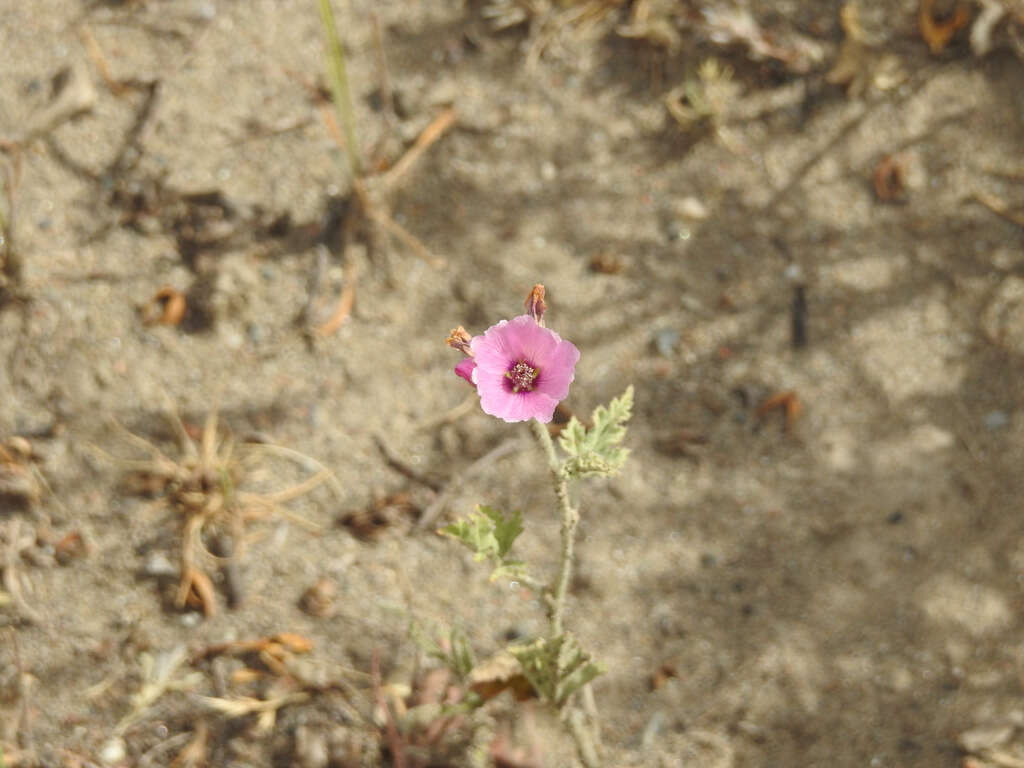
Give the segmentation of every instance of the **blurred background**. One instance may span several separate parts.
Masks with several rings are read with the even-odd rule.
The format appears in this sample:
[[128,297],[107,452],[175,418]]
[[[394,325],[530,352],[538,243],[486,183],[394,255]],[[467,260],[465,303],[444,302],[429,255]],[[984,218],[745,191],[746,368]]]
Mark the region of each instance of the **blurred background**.
[[435,528],[483,503],[524,513],[521,555],[541,574],[555,568],[559,525],[543,460],[526,431],[482,414],[443,340],[459,324],[474,334],[519,313],[533,283],[547,286],[548,325],[582,351],[561,421],[636,387],[630,462],[619,477],[582,486],[579,561],[566,623],[609,672],[594,683],[607,766],[1024,766],[1022,621],[1024,414],[1024,7],[1016,0],[488,0],[334,0],[338,48],[316,0],[0,0],[0,766],[571,766],[573,745],[541,708],[503,693],[473,715],[441,707],[467,690],[432,657],[456,626],[480,661],[477,681],[501,677],[485,660],[544,631],[544,610],[530,591],[498,582]]

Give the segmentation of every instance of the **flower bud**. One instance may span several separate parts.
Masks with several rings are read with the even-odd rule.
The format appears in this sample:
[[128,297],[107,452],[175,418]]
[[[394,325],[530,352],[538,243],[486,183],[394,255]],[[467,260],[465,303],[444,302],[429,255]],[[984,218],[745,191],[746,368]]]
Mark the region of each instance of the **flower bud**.
[[473,353],[470,346],[471,335],[461,326],[451,330],[446,342],[447,345],[462,352],[467,356],[472,357]]
[[534,319],[539,325],[544,326],[543,317],[546,310],[545,297],[545,287],[541,284],[535,284],[532,289],[526,300],[525,305],[528,315]]

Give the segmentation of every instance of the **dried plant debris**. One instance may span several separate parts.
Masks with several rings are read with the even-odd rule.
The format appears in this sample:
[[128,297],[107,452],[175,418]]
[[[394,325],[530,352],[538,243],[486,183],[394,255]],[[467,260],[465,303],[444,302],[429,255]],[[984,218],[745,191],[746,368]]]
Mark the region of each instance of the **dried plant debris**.
[[1016,50],[1017,54],[1024,59],[1024,0],[980,0],[980,8],[971,25],[969,37],[972,50],[977,56],[983,56],[1000,47],[1010,47]]
[[40,500],[44,484],[36,464],[38,458],[28,440],[18,436],[13,436],[0,444],[0,507],[19,509],[27,509],[36,505]]
[[733,69],[715,59],[707,59],[701,63],[694,77],[688,78],[680,85],[670,91],[664,98],[665,108],[682,129],[691,130],[705,124],[717,129],[724,122],[734,103],[739,99],[740,87],[733,79]]
[[339,519],[339,524],[349,530],[352,535],[361,540],[370,541],[377,539],[385,530],[394,529],[400,532],[407,532],[415,521],[423,515],[423,509],[414,502],[411,494],[407,490],[383,495],[377,496],[368,507],[349,511],[343,514]]
[[182,526],[180,576],[174,598],[177,608],[198,608],[208,617],[217,612],[217,602],[211,570],[221,568],[230,603],[240,601],[241,590],[235,565],[241,560],[246,545],[246,528],[249,523],[277,514],[314,530],[321,529],[318,525],[290,513],[284,505],[326,483],[339,490],[331,472],[324,467],[299,484],[275,493],[254,493],[243,490],[252,462],[273,453],[308,463],[316,463],[299,453],[268,444],[244,444],[244,456],[237,453],[234,439],[219,430],[217,412],[208,415],[202,430],[194,437],[173,411],[171,417],[179,442],[179,456],[173,459],[147,440],[125,431],[129,438],[149,454],[147,459],[118,462],[128,467],[123,486],[131,494],[155,497],[158,505],[166,506],[179,515]]
[[169,286],[164,286],[159,290],[145,303],[139,307],[139,312],[143,325],[161,325],[176,326],[180,324],[186,312],[187,302],[185,294],[180,291]]
[[873,187],[877,198],[882,202],[902,202],[906,198],[907,178],[907,164],[904,156],[897,154],[884,156],[876,166],[872,176]]
[[956,33],[969,24],[971,16],[968,4],[962,0],[958,0],[951,13],[940,18],[936,14],[936,0],[920,0],[919,9],[919,24],[921,36],[927,44],[932,54],[938,54],[948,46]]
[[844,35],[844,39],[835,62],[825,77],[828,83],[844,87],[849,97],[857,97],[869,91],[888,91],[905,81],[907,74],[896,56],[882,52],[868,38],[860,19],[860,6],[857,0],[851,0],[843,5],[840,11],[840,22]]
[[491,716],[480,709],[481,699],[469,694],[466,687],[450,669],[438,668],[427,670],[417,677],[412,685],[382,681],[379,670],[379,661],[375,653],[372,677],[374,698],[373,723],[377,727],[383,756],[391,758],[396,765],[419,766],[465,764],[468,756],[486,754],[494,732]]
[[329,578],[322,577],[302,593],[299,603],[300,608],[309,615],[320,618],[326,618],[332,616],[335,611],[335,599],[337,595],[337,584]]
[[30,603],[30,596],[21,569],[26,554],[36,546],[37,538],[35,531],[27,528],[23,530],[21,520],[15,516],[0,525],[0,610],[7,605],[12,606],[17,616],[25,621],[36,624],[43,624],[42,613]]
[[757,406],[756,413],[758,420],[762,420],[775,410],[782,411],[784,428],[787,433],[792,433],[803,411],[803,405],[795,391],[781,391],[767,397]]
[[709,41],[718,45],[740,44],[746,47],[749,57],[753,60],[774,60],[784,65],[791,72],[804,75],[825,60],[825,46],[817,41],[792,30],[770,31],[764,28],[749,10],[716,3],[702,9],[702,23],[699,28]]

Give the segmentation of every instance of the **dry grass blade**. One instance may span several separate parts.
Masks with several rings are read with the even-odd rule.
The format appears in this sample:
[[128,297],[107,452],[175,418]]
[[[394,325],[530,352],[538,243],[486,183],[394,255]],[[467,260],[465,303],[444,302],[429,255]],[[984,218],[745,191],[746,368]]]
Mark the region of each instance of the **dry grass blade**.
[[389,190],[393,188],[397,183],[415,164],[429,147],[439,140],[455,123],[456,115],[454,108],[448,107],[433,119],[419,135],[413,145],[385,175],[382,181],[384,188]]
[[2,568],[2,584],[4,590],[21,615],[25,620],[37,625],[43,625],[43,618],[27,601],[23,594],[21,586],[21,579],[17,565],[21,558],[21,552],[27,546],[21,535],[20,527],[21,521],[17,518],[13,518],[7,522],[6,528],[0,528],[3,533],[2,539],[4,543],[3,550],[0,554],[0,568]]
[[213,710],[233,719],[253,714],[258,715],[257,732],[268,732],[275,724],[277,711],[286,706],[304,702],[310,699],[310,694],[300,691],[264,700],[250,697],[242,697],[233,699],[199,696],[199,700]]
[[187,691],[199,684],[201,677],[197,672],[178,678],[175,674],[187,658],[187,648],[182,644],[155,657],[145,654],[141,656],[142,676],[142,685],[136,694],[132,696],[130,710],[115,727],[114,734],[118,736],[126,732],[129,727],[140,720],[146,711],[161,697],[169,691]]
[[997,215],[1019,226],[1024,227],[1024,214],[1018,213],[1011,210],[1007,204],[998,198],[981,191],[977,191],[972,195],[973,199]]
[[322,337],[329,336],[338,330],[351,314],[355,301],[358,270],[358,263],[355,259],[349,258],[346,270],[346,280],[335,309],[330,318],[314,329],[315,333]]
[[209,727],[200,720],[196,725],[192,738],[171,763],[171,768],[197,768],[207,763]]

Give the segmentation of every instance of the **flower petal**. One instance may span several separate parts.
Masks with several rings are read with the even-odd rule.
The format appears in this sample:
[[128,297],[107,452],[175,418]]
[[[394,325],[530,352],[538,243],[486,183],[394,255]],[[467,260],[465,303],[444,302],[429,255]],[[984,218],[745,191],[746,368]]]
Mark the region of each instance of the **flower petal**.
[[466,380],[469,384],[474,385],[473,376],[473,372],[477,365],[473,358],[466,358],[456,365],[454,369],[455,374]]
[[580,351],[570,342],[560,340],[556,347],[543,362],[539,362],[540,372],[535,391],[542,393],[557,400],[562,400],[568,395],[569,387],[574,379],[574,368],[580,357]]
[[493,388],[479,387],[481,407],[485,413],[502,419],[508,422],[526,421],[535,418],[542,422],[547,423],[552,419],[558,401],[537,391],[515,393],[504,391],[497,391]]
[[507,321],[502,321],[472,339],[471,348],[479,367],[495,372],[507,372],[515,362],[525,360],[538,366],[553,352],[561,339],[555,332],[540,326],[529,315],[521,315]]

